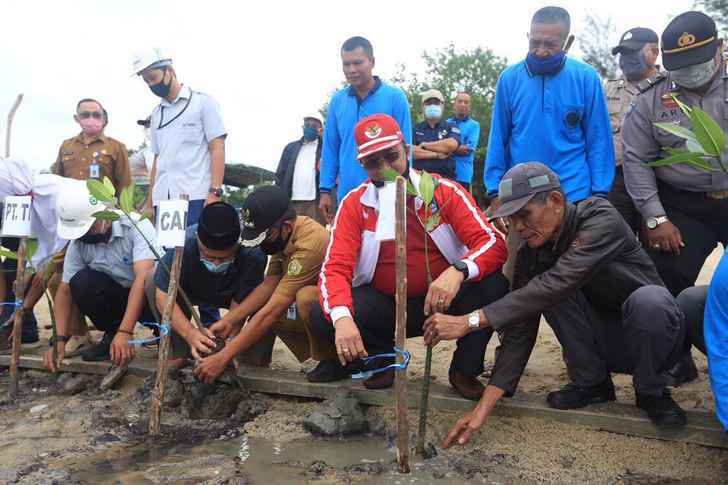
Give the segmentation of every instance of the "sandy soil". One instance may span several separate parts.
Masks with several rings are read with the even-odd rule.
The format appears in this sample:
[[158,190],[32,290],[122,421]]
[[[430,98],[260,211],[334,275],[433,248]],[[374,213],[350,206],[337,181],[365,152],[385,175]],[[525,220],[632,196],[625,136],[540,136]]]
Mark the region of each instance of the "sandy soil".
[[[728,483],[728,451],[692,445],[636,438],[537,419],[492,418],[485,429],[466,448],[445,452],[462,477],[482,482],[477,470],[487,470],[489,465],[512,470],[517,481],[530,482],[575,483]],[[122,409],[106,400],[96,404],[80,397],[47,396],[41,393],[27,398],[19,408],[0,407],[0,428],[8,430],[0,438],[0,465],[18,466],[38,461],[38,443],[43,443],[44,453],[54,453],[60,457],[67,457],[75,452],[87,452],[95,448],[85,430],[89,414],[106,406],[111,414]],[[310,439],[310,434],[302,427],[301,420],[314,409],[316,403],[264,397],[268,411],[242,427],[249,436],[269,439],[273,436],[279,442]],[[547,324],[543,322],[535,349],[520,385],[521,390],[543,394],[566,383],[567,379],[559,345]],[[707,378],[705,358],[695,350],[694,355],[700,374],[697,381],[674,390],[674,396],[685,409],[713,410],[713,402]],[[458,416],[444,412],[430,412],[429,438],[434,442],[440,442]],[[313,362],[299,363],[279,340],[274,351],[273,368],[296,370],[313,366]],[[453,345],[442,345],[435,349],[433,364],[434,379],[445,383]],[[420,338],[408,340],[407,347],[414,357],[409,369],[412,379],[420,379],[423,373],[424,347]],[[634,402],[630,376],[614,376],[620,402]],[[391,410],[371,407],[367,412],[373,417],[383,418],[386,430],[393,430]],[[140,380],[128,376],[115,398],[121,399],[133,394]],[[706,284],[723,251],[715,251],[701,274],[700,283]],[[30,413],[30,407],[46,402],[54,411],[50,420],[42,419],[43,413]],[[48,322],[47,312],[39,306],[36,314],[42,323]],[[487,360],[492,363],[496,337],[487,351]],[[14,422],[22,416],[31,416],[19,426]],[[417,417],[413,410],[410,422],[417,423]]]

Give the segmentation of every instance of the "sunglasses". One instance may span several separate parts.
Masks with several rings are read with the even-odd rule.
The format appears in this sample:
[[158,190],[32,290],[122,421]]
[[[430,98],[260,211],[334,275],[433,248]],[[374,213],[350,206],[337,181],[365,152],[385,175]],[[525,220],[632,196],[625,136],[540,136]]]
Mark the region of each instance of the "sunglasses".
[[360,162],[361,166],[365,169],[375,169],[380,167],[383,161],[384,163],[391,164],[397,161],[400,157],[399,151],[394,150],[388,150],[381,153],[376,153],[371,155],[364,158]]
[[91,112],[88,111],[78,112],[77,116],[82,119],[94,118],[95,119],[103,119],[104,116],[102,112],[97,111]]

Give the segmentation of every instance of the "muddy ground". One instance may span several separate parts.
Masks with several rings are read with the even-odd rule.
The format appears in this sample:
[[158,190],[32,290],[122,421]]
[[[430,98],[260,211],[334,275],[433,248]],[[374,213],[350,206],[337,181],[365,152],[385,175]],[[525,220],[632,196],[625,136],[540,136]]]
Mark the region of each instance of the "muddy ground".
[[[311,401],[276,398],[247,392],[232,382],[211,388],[194,382],[186,372],[175,376],[170,381],[162,424],[163,436],[153,442],[146,437],[149,381],[127,375],[118,389],[102,392],[96,388],[101,377],[65,375],[61,378],[37,371],[21,372],[21,397],[16,403],[7,403],[8,369],[0,369],[0,483],[209,483],[535,483],[728,483],[728,451],[700,446],[637,438],[537,419],[493,418],[468,447],[442,451],[432,461],[418,464],[415,482],[396,475],[391,449],[394,419],[391,410],[373,407],[363,409],[367,423],[363,437],[327,438],[312,435],[303,425],[304,419],[322,404]],[[544,323],[520,389],[543,394],[567,382],[558,342]],[[704,357],[694,351],[700,375],[697,381],[675,390],[674,395],[685,409],[713,410]],[[430,412],[428,439],[438,445],[458,416],[449,412]],[[276,342],[273,368],[296,369],[312,366],[311,361],[300,365],[282,343]],[[432,368],[436,380],[446,382],[451,346],[437,347]],[[421,339],[411,339],[407,344],[414,357],[409,372],[414,380],[422,377],[424,348]],[[614,376],[620,402],[634,402],[629,376]],[[715,253],[700,276],[706,283],[720,254]],[[267,450],[262,458],[246,459],[247,450]],[[47,313],[39,308],[37,314],[41,323],[48,323]],[[416,429],[416,411],[410,412],[411,429]],[[494,344],[490,344],[487,357],[492,363]]]

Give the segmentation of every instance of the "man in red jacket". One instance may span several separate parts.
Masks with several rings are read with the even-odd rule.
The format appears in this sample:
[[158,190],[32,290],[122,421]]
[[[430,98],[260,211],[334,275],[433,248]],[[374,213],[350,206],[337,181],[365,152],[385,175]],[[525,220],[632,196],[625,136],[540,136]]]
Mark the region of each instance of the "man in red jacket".
[[[355,126],[355,138],[358,148],[358,159],[370,178],[343,198],[333,224],[332,235],[319,277],[320,307],[312,309],[311,330],[314,335],[335,343],[338,359],[319,363],[316,374],[322,381],[340,379],[363,367],[360,358],[392,352],[395,326],[395,242],[381,236],[385,219],[391,225],[391,219],[381,215],[391,210],[394,203],[382,172],[389,169],[410,178],[416,189],[422,173],[408,168],[407,147],[397,122],[388,115],[378,114],[363,119]],[[445,310],[458,315],[470,314],[484,304],[498,299],[507,293],[508,285],[500,270],[507,257],[506,245],[502,237],[487,221],[468,192],[455,182],[433,175],[435,182],[434,199],[430,206],[430,222],[425,230],[425,210],[421,196],[407,196],[407,278],[408,284],[407,337],[422,336],[425,317]],[[471,332],[458,341],[449,372],[450,381],[457,392],[469,399],[479,399],[484,387],[476,378],[482,372],[485,350],[493,331],[488,330]],[[368,388],[391,387],[395,371],[390,367],[386,372],[376,373],[363,383]],[[432,283],[428,285],[425,257],[425,244],[427,244]],[[387,361],[376,363],[377,367],[387,366]]]

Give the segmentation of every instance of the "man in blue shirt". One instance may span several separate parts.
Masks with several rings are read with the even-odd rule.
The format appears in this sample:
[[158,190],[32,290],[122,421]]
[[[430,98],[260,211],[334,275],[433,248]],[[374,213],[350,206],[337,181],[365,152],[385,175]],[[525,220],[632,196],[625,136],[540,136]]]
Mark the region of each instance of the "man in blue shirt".
[[443,119],[444,98],[441,92],[435,89],[429,89],[421,94],[425,119],[424,121],[415,126],[413,140],[413,167],[418,170],[424,170],[432,173],[436,173],[446,178],[455,180],[455,162],[453,155],[460,144],[460,132],[459,128]]
[[469,94],[465,92],[459,92],[455,98],[454,105],[454,116],[447,121],[460,129],[461,143],[453,156],[455,161],[456,181],[469,191],[473,176],[473,163],[480,136],[480,126],[479,122],[470,117],[471,105],[471,98]]
[[334,94],[329,104],[324,135],[320,174],[320,207],[328,222],[331,222],[334,214],[334,204],[331,193],[338,180],[338,201],[368,178],[366,173],[357,160],[357,146],[354,139],[354,128],[361,119],[374,114],[382,113],[390,115],[398,122],[407,144],[411,143],[411,129],[412,125],[408,101],[403,91],[389,84],[382,82],[380,78],[371,74],[375,64],[371,42],[362,37],[352,37],[342,44],[341,52],[343,72],[349,85]]
[[710,286],[695,286],[683,290],[677,298],[678,302],[686,317],[689,342],[708,356],[708,370],[716,407],[716,414],[724,429],[728,432],[728,258],[725,252],[713,275]]
[[507,68],[501,75],[497,84],[484,176],[486,189],[493,200],[493,210],[500,205],[497,199],[498,187],[504,173],[514,165],[529,161],[539,161],[551,168],[559,177],[568,201],[573,203],[593,195],[606,197],[611,188],[614,176],[614,148],[612,143],[610,122],[601,83],[597,72],[590,66],[565,56],[570,27],[570,18],[567,11],[559,7],[545,7],[534,13],[529,34],[529,51],[526,59]]

